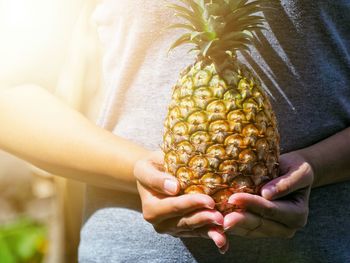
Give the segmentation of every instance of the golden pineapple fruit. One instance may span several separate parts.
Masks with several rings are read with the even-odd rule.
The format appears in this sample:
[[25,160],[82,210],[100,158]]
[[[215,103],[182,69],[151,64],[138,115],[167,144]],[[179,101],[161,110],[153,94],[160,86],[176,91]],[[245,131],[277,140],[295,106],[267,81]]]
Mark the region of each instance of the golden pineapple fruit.
[[182,17],[186,22],[170,26],[176,28],[183,28],[190,31],[181,36],[173,45],[171,49],[183,44],[194,44],[192,51],[197,52],[196,62],[183,71],[173,90],[172,98],[164,125],[163,150],[165,154],[165,170],[176,177],[180,183],[183,194],[200,193],[212,196],[216,202],[217,209],[225,213],[233,209],[227,203],[228,197],[234,193],[243,192],[258,194],[262,184],[278,176],[279,138],[276,119],[268,98],[259,80],[251,69],[238,60],[237,51],[248,50],[253,38],[253,32],[262,28],[264,19],[255,13],[263,9],[263,1],[247,1],[225,0],[210,1],[198,0],[183,0],[184,6],[170,4],[177,16]]

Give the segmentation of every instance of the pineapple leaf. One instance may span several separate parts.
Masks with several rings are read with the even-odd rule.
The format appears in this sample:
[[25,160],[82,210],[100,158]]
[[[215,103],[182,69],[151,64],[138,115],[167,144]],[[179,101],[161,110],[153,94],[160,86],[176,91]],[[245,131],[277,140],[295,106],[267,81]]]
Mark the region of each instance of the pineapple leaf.
[[194,16],[194,13],[192,12],[188,9],[182,6],[174,4],[168,4],[167,7],[175,10],[179,13],[189,16]]
[[[252,7],[248,9],[239,9],[236,11],[230,14],[226,19],[227,23],[227,26],[234,25],[238,20],[243,19],[249,19],[252,17],[257,17],[250,14],[256,13],[260,11],[260,8],[256,7]],[[259,18],[262,18],[260,15]]]
[[194,53],[197,54],[201,51],[196,47],[192,48],[188,51],[188,54]]
[[225,24],[222,18],[223,17],[218,16],[214,16],[212,14],[209,18],[208,22],[208,26],[210,33],[211,31],[212,38],[210,39],[215,39],[217,35],[218,34],[219,34],[224,30],[225,26]]
[[209,14],[216,16],[222,16],[224,17],[230,13],[231,11],[230,7],[226,2],[222,1],[221,2],[223,3],[218,3],[221,1],[216,1],[218,2],[213,3],[215,2],[207,3],[206,6],[207,9]]
[[231,40],[235,40],[244,38],[252,40],[253,37],[249,31],[247,32],[243,32],[239,31],[237,32],[232,32],[225,35],[222,39],[224,41]]
[[259,25],[255,26],[250,26],[246,28],[249,29],[250,32],[257,31],[262,31],[267,30],[267,28],[263,26],[257,26]]
[[236,45],[234,49],[234,50],[239,51],[244,51],[242,50],[249,52],[250,52],[250,50],[249,46],[242,44],[240,45]]
[[168,6],[175,11],[175,15],[185,20],[185,22],[172,25],[168,28],[180,28],[190,31],[183,35],[171,46],[170,50],[182,44],[189,43],[194,45],[193,51],[198,52],[200,56],[208,57],[216,61],[225,60],[225,56],[234,57],[237,51],[249,51],[249,47],[254,43],[254,32],[260,30],[264,30],[265,19],[262,14],[264,10],[270,8],[273,3],[269,0],[179,0],[180,5],[174,4]]
[[202,56],[207,56],[207,54],[210,48],[217,39],[214,39],[212,40],[206,44],[206,45],[201,48],[201,53],[204,55]]
[[183,44],[188,43],[192,43],[191,38],[191,34],[189,33],[185,33],[187,34],[184,34],[173,43],[169,49],[169,51],[168,52]]
[[203,32],[198,32],[197,31],[189,33],[191,34],[190,40],[192,41],[196,38],[203,34]]
[[230,0],[229,3],[231,10],[235,10],[240,7],[241,7],[247,3],[248,2],[247,0],[243,0],[239,1],[238,0],[234,1]]
[[230,24],[227,24],[225,29],[226,33],[228,31],[243,31],[247,29],[247,27],[252,26],[264,25],[263,24],[264,20],[256,17],[257,18],[246,17],[248,18],[245,18],[239,19]]
[[239,2],[237,8],[243,7],[243,6],[247,5],[248,0],[242,0],[240,1]]
[[186,29],[190,31],[195,31],[195,28],[191,25],[187,24],[177,23],[178,24],[174,24],[167,27],[167,29]]
[[202,21],[195,17],[180,13],[176,13],[175,15],[182,18],[186,20],[196,28],[196,30],[201,31],[204,29],[203,26]]
[[237,47],[244,45],[248,46],[249,45],[251,41],[249,40],[243,40],[243,39],[239,41],[229,41],[218,44],[214,49],[215,50],[219,50],[217,51],[224,50],[233,50]]
[[204,12],[204,7],[203,9],[204,4],[199,4],[192,0],[183,0],[181,1],[189,5],[193,11],[194,15],[197,17],[202,17],[202,15]]

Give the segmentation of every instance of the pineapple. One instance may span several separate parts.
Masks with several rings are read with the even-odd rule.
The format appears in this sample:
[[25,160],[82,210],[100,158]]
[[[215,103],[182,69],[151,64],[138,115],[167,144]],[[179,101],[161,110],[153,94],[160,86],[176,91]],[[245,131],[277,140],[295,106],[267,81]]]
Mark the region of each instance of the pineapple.
[[169,27],[185,29],[185,33],[171,46],[170,50],[184,44],[193,44],[191,51],[197,52],[196,61],[182,72],[173,90],[172,98],[164,126],[163,145],[165,170],[177,178],[184,194],[201,193],[212,196],[217,205],[217,209],[224,213],[235,209],[227,204],[228,197],[234,193],[243,192],[258,194],[262,185],[278,175],[279,137],[275,115],[268,98],[259,80],[252,70],[238,59],[237,51],[248,50],[253,41],[253,31],[263,29],[264,18],[256,13],[263,10],[266,1],[252,0],[182,0],[183,5],[169,4],[177,16],[184,19],[184,23],[174,24]]

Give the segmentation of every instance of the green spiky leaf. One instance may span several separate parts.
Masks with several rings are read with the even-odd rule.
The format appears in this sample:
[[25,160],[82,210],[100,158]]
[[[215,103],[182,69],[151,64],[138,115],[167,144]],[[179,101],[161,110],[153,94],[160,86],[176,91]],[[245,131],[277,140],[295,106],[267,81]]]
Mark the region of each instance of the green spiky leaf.
[[217,39],[214,39],[212,40],[206,44],[206,45],[202,47],[201,52],[203,55],[203,56],[207,56],[207,54],[210,48],[216,40]]
[[190,31],[183,35],[172,45],[170,49],[175,48],[183,44],[194,44],[192,51],[197,51],[199,56],[208,57],[217,60],[230,55],[232,58],[237,51],[249,51],[249,47],[253,44],[254,39],[253,32],[264,29],[265,18],[261,15],[271,1],[265,0],[180,0],[181,5],[172,4],[167,5],[174,10],[176,16],[186,21],[185,22],[172,25],[170,28],[180,28]]
[[195,29],[192,25],[180,23],[176,23],[178,24],[174,24],[167,27],[168,31],[170,29],[185,29],[191,31],[195,31]]
[[187,33],[183,35],[174,42],[169,49],[169,51],[183,44],[188,43],[192,43],[191,38],[191,34],[189,33]]

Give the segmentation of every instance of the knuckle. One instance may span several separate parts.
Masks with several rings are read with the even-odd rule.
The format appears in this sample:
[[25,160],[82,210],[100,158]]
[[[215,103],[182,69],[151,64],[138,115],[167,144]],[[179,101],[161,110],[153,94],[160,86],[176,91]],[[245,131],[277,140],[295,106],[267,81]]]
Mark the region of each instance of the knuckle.
[[171,207],[171,210],[172,212],[177,214],[178,213],[180,209],[178,203],[177,205],[177,201],[176,199],[172,199],[170,200],[169,201],[169,207]]
[[156,222],[156,218],[152,213],[146,212],[144,210],[143,214],[143,218],[148,222],[152,224],[154,224]]
[[308,219],[307,221],[307,217],[303,217],[305,218],[302,218],[299,222],[298,228],[302,228],[306,226]]
[[306,223],[303,221],[299,219],[297,220],[295,220],[288,224],[289,226],[290,227],[294,229],[300,229],[304,227]]
[[307,222],[307,217],[303,217],[305,218],[301,218],[299,221],[299,224],[297,226],[298,229],[300,229],[306,226]]
[[189,220],[183,219],[185,220],[180,220],[182,221],[181,224],[181,228],[184,229],[189,230],[193,230],[196,228],[189,222],[187,221]]
[[277,184],[275,190],[277,195],[278,194],[287,194],[291,193],[292,189],[291,185],[289,181],[290,180],[284,180],[286,181],[282,181],[284,182],[282,183]]
[[289,226],[295,229],[299,229],[303,228],[306,224],[306,223],[305,221],[297,220],[293,222],[294,223],[289,224]]
[[166,234],[167,232],[165,227],[160,224],[155,224],[157,225],[153,225],[154,228],[157,233],[162,234]]
[[284,238],[287,239],[291,239],[295,236],[296,232],[296,230],[290,230],[286,232]]
[[172,199],[174,200],[171,200],[170,205],[172,209],[171,209],[174,214],[180,214],[181,210],[182,210],[180,206],[180,205],[176,199]]
[[145,220],[150,223],[153,224],[157,222],[157,217],[156,215],[151,208],[151,205],[147,204],[144,204],[142,209],[143,213],[142,212],[143,216],[144,220]]
[[297,215],[295,220],[290,224],[291,226],[297,229],[300,229],[306,226],[308,219],[308,209],[302,209]]

